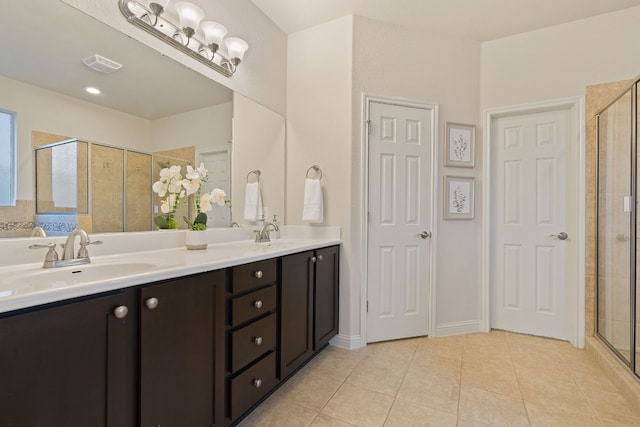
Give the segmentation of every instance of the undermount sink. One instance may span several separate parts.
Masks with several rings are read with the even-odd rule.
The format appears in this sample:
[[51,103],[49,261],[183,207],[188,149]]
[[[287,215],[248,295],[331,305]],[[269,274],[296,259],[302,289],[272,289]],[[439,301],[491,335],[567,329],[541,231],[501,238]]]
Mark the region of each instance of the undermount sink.
[[107,262],[94,264],[92,263],[72,266],[53,268],[33,268],[5,274],[0,278],[0,296],[14,295],[29,292],[60,288],[72,285],[95,282],[108,279],[119,278],[152,271],[159,268],[157,264],[149,262]]

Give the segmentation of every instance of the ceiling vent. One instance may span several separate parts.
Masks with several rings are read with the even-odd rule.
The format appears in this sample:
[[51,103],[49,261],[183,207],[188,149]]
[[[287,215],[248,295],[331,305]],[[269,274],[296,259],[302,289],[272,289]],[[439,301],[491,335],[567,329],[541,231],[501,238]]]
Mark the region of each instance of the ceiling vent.
[[82,62],[87,66],[99,72],[107,74],[111,73],[120,69],[123,65],[100,55],[95,54],[91,56],[86,58]]

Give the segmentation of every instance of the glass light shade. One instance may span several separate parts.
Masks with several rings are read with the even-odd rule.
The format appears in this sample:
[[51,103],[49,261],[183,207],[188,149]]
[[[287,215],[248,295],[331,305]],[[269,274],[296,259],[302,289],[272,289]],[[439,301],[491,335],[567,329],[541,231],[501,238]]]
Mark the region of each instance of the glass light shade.
[[243,40],[239,38],[234,37],[230,37],[225,40],[225,44],[229,57],[234,63],[238,63],[242,60],[245,53],[248,48],[248,44]]
[[221,24],[211,21],[204,21],[201,26],[205,36],[205,41],[207,45],[215,44],[219,46],[221,44],[224,37],[228,32],[226,27]]
[[174,5],[179,16],[180,24],[181,28],[189,28],[195,31],[198,27],[200,22],[204,17],[204,12],[197,6],[191,3],[187,2],[179,2]]

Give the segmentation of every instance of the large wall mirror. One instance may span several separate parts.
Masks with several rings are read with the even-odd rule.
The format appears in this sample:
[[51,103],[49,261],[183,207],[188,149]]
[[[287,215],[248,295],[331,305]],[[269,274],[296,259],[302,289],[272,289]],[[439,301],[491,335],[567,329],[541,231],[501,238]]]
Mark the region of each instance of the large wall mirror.
[[[232,201],[233,209],[213,214],[218,220],[215,226],[228,226],[233,221],[243,225],[244,192],[248,171],[262,170],[262,196],[270,214],[284,214],[284,117],[240,95],[62,2],[58,0],[36,0],[6,4],[0,21],[0,108],[17,112],[17,155],[16,206],[0,207],[0,232],[33,224],[36,212],[36,147],[72,139],[90,145],[93,156],[104,156],[90,161],[88,168],[104,168],[103,176],[116,176],[115,170],[123,170],[126,183],[128,162],[133,173],[143,171],[156,180],[159,168],[174,158],[196,163],[207,162],[212,184],[225,187]],[[101,186],[89,184],[86,216],[91,229],[92,206],[108,206],[115,195],[125,190],[119,184]],[[121,69],[108,74],[99,73],[83,64],[82,60],[97,54],[123,65]],[[125,214],[153,216],[146,206],[136,212],[135,199],[151,204],[152,212],[156,204],[149,193],[125,203]],[[125,231],[117,226],[104,229],[98,227],[92,232]],[[89,86],[101,89],[100,95],[91,95],[84,90]],[[153,155],[150,159],[134,157],[136,153]],[[51,191],[52,184],[44,185],[42,176],[39,184]],[[123,156],[123,165],[113,164]],[[119,153],[132,153],[128,158]]]

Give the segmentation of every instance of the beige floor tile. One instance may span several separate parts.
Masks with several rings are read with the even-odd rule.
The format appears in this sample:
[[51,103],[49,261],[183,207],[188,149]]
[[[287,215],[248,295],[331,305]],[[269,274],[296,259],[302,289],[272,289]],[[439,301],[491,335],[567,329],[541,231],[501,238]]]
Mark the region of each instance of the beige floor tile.
[[581,395],[580,390],[574,380],[572,375],[568,372],[557,371],[535,368],[522,368],[520,369],[515,369],[523,399],[535,400],[537,394],[547,395],[545,394],[562,395]]
[[384,423],[393,402],[393,398],[364,388],[345,383],[340,388],[333,397],[322,410],[322,414],[334,418],[359,426],[382,426]]
[[456,427],[457,423],[457,415],[449,413],[397,399],[394,403],[392,407],[384,427],[436,427]]
[[605,372],[595,372],[590,374],[586,374],[579,372],[574,372],[572,375],[579,388],[584,391],[604,391],[613,393],[617,393],[618,389],[604,373]]
[[535,427],[537,426],[546,427],[597,427],[601,426],[600,421],[594,413],[578,413],[550,412],[543,407],[530,403],[525,402],[525,404],[531,425]]
[[473,363],[464,363],[462,370],[462,378],[461,383],[462,385],[493,392],[513,397],[522,398],[515,371],[511,368],[507,366],[502,368],[492,365]]
[[311,427],[352,427],[355,425],[321,414],[319,414],[314,420],[311,425]]
[[561,359],[558,353],[541,350],[511,350],[511,359],[516,370],[521,369],[542,369],[565,372],[569,371],[569,366],[564,363]]
[[469,418],[461,417],[459,417],[457,427],[479,427],[490,426],[490,424],[484,423],[480,421]]
[[464,339],[455,339],[452,337],[444,337],[442,338],[432,338],[423,340],[419,342],[416,352],[416,354],[420,354],[448,358],[458,360],[462,360],[462,352],[464,344]]
[[311,425],[318,413],[289,401],[272,396],[255,410],[239,424],[239,427],[302,427]]
[[305,366],[304,370],[312,370],[315,375],[335,379],[339,381],[344,381],[358,364],[366,355],[366,352],[362,350],[356,350],[352,351],[340,349],[329,346]]
[[493,425],[506,426],[524,426],[529,425],[525,408],[522,400],[487,391],[475,389],[470,387],[462,386],[460,394],[459,416],[476,420]]
[[396,364],[385,363],[385,360],[380,360],[374,357],[361,361],[354,369],[346,380],[347,383],[362,387],[394,397],[395,397],[401,385],[408,368],[410,362],[404,362]]
[[600,420],[603,426],[610,427],[636,427],[640,426],[640,418],[630,418],[618,416],[613,418],[607,417],[600,417]]
[[319,412],[339,388],[342,382],[331,378],[327,378],[315,375],[312,370],[306,369],[301,371],[284,384],[276,391],[275,395],[280,398],[294,402],[309,409]]
[[460,386],[459,380],[443,377],[430,375],[429,368],[411,366],[408,371],[398,393],[397,398],[410,402],[440,410],[446,412],[453,413],[457,412]]
[[574,392],[567,388],[559,388],[542,383],[532,385],[530,384],[521,382],[520,386],[523,398],[526,404],[530,404],[543,409],[547,412],[554,413],[579,414],[593,414],[593,410],[583,393],[574,385]]
[[497,367],[501,367],[506,366],[513,367],[510,353],[507,348],[502,351],[495,349],[484,347],[472,347],[468,345],[465,345],[463,353],[463,362],[475,363],[489,365],[493,365]]
[[587,390],[583,392],[598,416],[610,420],[616,420],[617,418],[626,419],[637,419],[639,427],[640,425],[640,408],[633,408],[621,393],[613,393],[602,391]]
[[432,355],[431,353],[417,350],[410,365],[414,367],[427,368],[432,376],[440,376],[460,380],[462,368],[462,363],[460,359],[450,358]]

